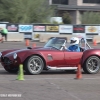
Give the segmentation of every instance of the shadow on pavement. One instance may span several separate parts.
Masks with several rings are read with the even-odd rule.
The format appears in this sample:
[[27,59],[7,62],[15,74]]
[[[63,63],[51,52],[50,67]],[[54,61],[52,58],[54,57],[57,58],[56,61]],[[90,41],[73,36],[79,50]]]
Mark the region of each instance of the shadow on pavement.
[[[74,71],[44,71],[40,74],[37,75],[55,75],[60,74],[58,75],[62,74],[60,75],[64,74],[62,75],[69,74],[76,74],[78,72]],[[10,73],[4,70],[0,70],[0,74],[3,75],[17,75],[19,73]],[[24,75],[31,75],[29,74],[28,74],[25,72],[24,71]],[[82,74],[87,74],[83,72],[82,72]]]

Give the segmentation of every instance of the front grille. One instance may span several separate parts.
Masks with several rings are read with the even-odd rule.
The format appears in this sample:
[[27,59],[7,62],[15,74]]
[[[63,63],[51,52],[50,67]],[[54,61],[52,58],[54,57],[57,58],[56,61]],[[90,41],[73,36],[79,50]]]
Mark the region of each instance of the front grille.
[[3,58],[2,56],[1,61],[2,62],[6,65],[8,65],[12,64],[12,62],[9,58],[5,57]]

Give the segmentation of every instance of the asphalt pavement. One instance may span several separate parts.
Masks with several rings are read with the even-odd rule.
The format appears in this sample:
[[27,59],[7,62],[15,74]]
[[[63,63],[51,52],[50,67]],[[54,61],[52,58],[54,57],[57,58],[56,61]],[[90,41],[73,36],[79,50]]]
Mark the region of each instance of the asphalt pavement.
[[[11,74],[5,71],[1,65],[0,66],[0,100],[100,100],[100,72],[97,74],[84,74],[86,73],[82,72],[82,79],[75,79],[76,77],[76,72],[70,73],[71,72],[59,71],[44,71],[39,75],[26,75],[28,74],[24,73],[24,81],[20,81],[16,80],[18,76],[17,74]],[[3,42],[5,43],[0,43],[0,51],[16,48],[26,48],[25,42]],[[34,46],[34,43],[37,45],[35,46],[42,46],[46,43],[32,42],[30,42],[30,46]],[[99,48],[100,46],[100,44],[97,44],[97,46],[93,46],[93,45],[94,44],[90,43],[93,48]]]

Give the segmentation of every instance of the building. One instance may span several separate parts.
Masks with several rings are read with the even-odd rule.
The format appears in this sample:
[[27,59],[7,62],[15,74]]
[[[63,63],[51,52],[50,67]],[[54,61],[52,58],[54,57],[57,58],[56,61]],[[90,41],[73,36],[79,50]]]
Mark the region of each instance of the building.
[[51,0],[48,2],[52,5],[56,5],[57,7],[57,13],[63,13],[63,11],[68,11],[72,17],[72,24],[81,24],[80,17],[81,14],[86,11],[100,11],[100,0]]

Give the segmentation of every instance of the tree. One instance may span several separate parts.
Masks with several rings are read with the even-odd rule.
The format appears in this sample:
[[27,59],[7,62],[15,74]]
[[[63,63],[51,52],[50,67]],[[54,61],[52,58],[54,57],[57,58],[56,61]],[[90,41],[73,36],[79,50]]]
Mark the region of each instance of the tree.
[[48,5],[47,1],[49,0],[0,0],[0,21],[7,21],[11,23],[43,23],[48,22],[48,18],[52,16],[53,16],[54,12],[54,7],[48,6]]
[[81,15],[80,19],[82,24],[100,24],[100,12],[85,12]]
[[63,23],[66,24],[71,24],[71,16],[70,15],[67,11],[62,14]]

